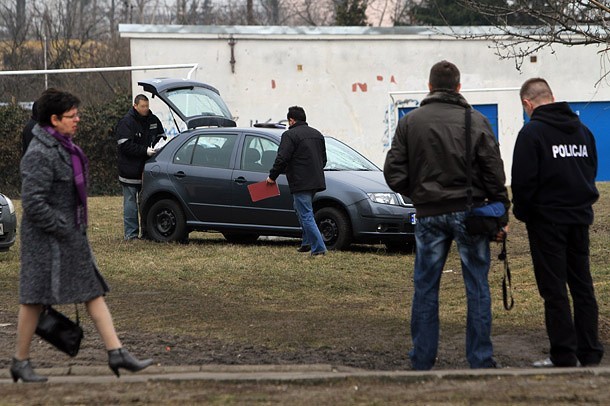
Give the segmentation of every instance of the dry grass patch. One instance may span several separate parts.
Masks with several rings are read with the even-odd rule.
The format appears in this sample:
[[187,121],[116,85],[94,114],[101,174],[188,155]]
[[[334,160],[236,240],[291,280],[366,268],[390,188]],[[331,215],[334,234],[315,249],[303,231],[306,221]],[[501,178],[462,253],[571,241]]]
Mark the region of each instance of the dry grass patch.
[[[390,359],[400,359],[400,365],[404,366],[409,343],[408,331],[414,256],[389,254],[380,246],[357,246],[347,252],[333,252],[322,258],[313,259],[295,251],[299,240],[283,239],[264,240],[252,245],[235,245],[227,243],[219,233],[191,233],[191,244],[161,244],[148,241],[123,242],[122,237],[122,197],[96,197],[90,199],[90,240],[102,272],[113,289],[108,298],[119,331],[141,336],[157,336],[193,342],[219,342],[218,346],[235,345],[244,348],[262,348],[289,363],[291,358],[281,354],[317,353],[330,362],[342,356],[351,357],[350,365],[361,354],[379,358],[381,365],[370,362],[375,367],[392,367]],[[502,265],[495,260],[490,275],[494,316],[494,336],[509,342],[515,337],[523,337],[525,344],[545,348],[542,302],[538,295],[533,275],[524,224],[512,221],[509,242],[509,258],[513,274],[515,308],[510,312],[503,311],[501,296]],[[466,301],[459,260],[454,246],[443,274],[440,305],[442,333],[441,356],[463,359],[463,334],[465,326]],[[602,339],[607,342],[610,338],[609,244],[610,240],[610,183],[600,183],[602,197],[596,207],[596,222],[591,231],[591,265],[600,304]],[[16,314],[19,260],[19,244],[0,256],[0,322],[14,322]],[[500,247],[493,244],[491,256],[496,257]],[[185,357],[174,362],[183,363],[192,359]],[[21,209],[17,200],[19,217]]]

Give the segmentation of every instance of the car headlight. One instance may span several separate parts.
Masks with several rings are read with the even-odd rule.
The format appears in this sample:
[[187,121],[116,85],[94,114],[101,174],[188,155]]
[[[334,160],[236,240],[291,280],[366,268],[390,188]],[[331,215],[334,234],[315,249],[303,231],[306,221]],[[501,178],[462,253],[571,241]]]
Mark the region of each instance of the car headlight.
[[8,204],[10,214],[13,214],[15,212],[15,208],[13,203],[12,200],[5,196],[6,202],[7,200],[7,206]]
[[397,194],[391,193],[367,193],[368,197],[374,202],[382,204],[399,205],[401,205],[400,204],[396,195]]

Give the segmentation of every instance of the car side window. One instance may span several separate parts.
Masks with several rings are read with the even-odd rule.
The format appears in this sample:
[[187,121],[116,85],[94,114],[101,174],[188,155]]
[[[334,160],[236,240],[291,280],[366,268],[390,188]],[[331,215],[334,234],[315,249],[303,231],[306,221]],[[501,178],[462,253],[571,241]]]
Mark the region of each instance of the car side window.
[[231,155],[236,142],[237,134],[206,134],[195,137],[191,139],[178,149],[174,157],[173,162],[177,164],[181,164],[201,166],[221,168],[229,168]]
[[251,135],[247,135],[245,138],[244,146],[241,157],[241,170],[260,172],[268,172],[273,165],[277,154],[278,146],[276,143],[268,139],[262,137]]

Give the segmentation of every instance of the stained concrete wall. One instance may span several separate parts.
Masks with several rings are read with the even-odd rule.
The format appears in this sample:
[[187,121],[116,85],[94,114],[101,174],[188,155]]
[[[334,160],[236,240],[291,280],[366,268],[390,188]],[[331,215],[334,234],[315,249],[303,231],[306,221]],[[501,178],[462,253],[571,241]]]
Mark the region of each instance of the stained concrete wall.
[[[496,55],[493,42],[486,40],[465,40],[439,34],[438,30],[451,31],[447,28],[404,27],[384,28],[358,27],[225,27],[120,25],[121,36],[130,39],[132,65],[145,65],[179,63],[199,63],[193,78],[217,87],[240,126],[249,126],[255,122],[284,119],[288,105],[300,105],[305,108],[310,125],[351,145],[377,164],[382,165],[393,133],[394,101],[409,99],[420,101],[425,95],[429,70],[432,64],[443,59],[454,62],[461,69],[464,94],[471,104],[498,104],[499,139],[507,175],[510,171],[514,141],[524,119],[517,90],[525,79],[536,76],[545,77],[554,90],[557,100],[580,101],[610,101],[610,88],[606,82],[594,86],[604,71],[599,46],[555,47],[537,53],[535,62],[527,58],[518,72],[514,60],[502,60]],[[185,77],[187,70],[143,71],[133,73],[133,93],[139,94],[138,79],[154,77]],[[170,120],[162,108],[153,103],[153,107],[169,126]],[[390,92],[420,90],[419,94],[400,94],[390,97]]]

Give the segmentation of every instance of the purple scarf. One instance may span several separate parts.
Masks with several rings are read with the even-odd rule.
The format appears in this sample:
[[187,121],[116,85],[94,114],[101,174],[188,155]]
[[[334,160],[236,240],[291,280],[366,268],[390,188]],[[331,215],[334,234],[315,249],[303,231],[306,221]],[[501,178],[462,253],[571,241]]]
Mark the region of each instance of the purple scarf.
[[88,171],[88,160],[82,149],[72,142],[71,138],[63,135],[50,126],[45,126],[44,129],[51,135],[60,142],[63,147],[70,153],[74,177],[74,182],[77,192],[78,200],[76,209],[75,218],[77,229],[82,225],[87,226],[87,186],[86,182]]

